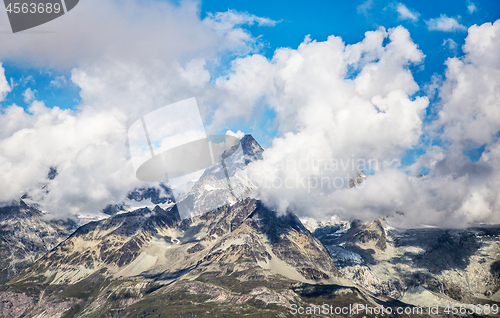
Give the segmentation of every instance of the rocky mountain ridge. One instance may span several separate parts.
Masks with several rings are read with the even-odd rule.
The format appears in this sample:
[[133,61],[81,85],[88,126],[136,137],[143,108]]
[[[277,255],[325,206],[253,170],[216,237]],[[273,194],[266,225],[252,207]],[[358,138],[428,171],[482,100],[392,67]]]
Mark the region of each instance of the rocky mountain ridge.
[[449,303],[476,304],[494,304],[500,301],[499,267],[500,261],[500,226],[480,226],[463,229],[441,229],[437,228],[397,229],[385,225],[383,219],[365,223],[354,220],[346,230],[343,224],[318,228],[313,232],[328,249],[339,270],[347,278],[377,295],[386,295],[417,306],[423,306],[433,303],[444,305]]
[[[41,212],[24,204],[8,213],[0,209],[0,226],[6,226],[4,252],[22,243],[23,248],[16,247],[22,262],[9,260],[4,266],[12,269],[7,283],[0,287],[0,317],[250,317],[292,317],[290,306],[317,307],[326,303],[341,306],[363,305],[393,307],[404,307],[454,304],[498,304],[500,300],[500,226],[480,227],[460,230],[442,229],[393,229],[382,219],[366,222],[356,220],[348,222],[333,218],[326,223],[313,219],[302,222],[293,214],[279,215],[260,201],[247,196],[254,189],[244,173],[245,164],[262,159],[263,148],[248,134],[240,142],[242,155],[230,159],[222,165],[210,167],[180,202],[173,204],[171,192],[145,188],[131,192],[129,200],[149,203],[145,206],[128,212],[120,207],[111,207],[108,218],[83,225],[69,235],[67,224],[44,221]],[[196,208],[191,215],[181,215],[179,207],[183,200]],[[361,172],[352,181],[354,189],[366,180],[366,175]],[[349,317],[377,317],[363,312]],[[7,240],[8,235],[18,238],[14,243]],[[24,265],[12,268],[12,263]],[[159,204],[151,207],[153,200]]]
[[[127,289],[127,308],[144,300],[147,291],[156,288],[158,295],[169,294],[180,290],[219,291],[221,297],[242,297],[248,301],[256,298],[271,299],[283,297],[283,304],[300,297],[290,289],[293,284],[332,284],[349,287],[350,283],[341,276],[323,245],[292,215],[278,216],[255,199],[246,199],[231,206],[226,206],[205,214],[181,221],[175,206],[166,211],[158,207],[152,210],[146,208],[114,216],[105,220],[93,222],[81,227],[66,240],[8,282],[0,294],[4,307],[0,311],[3,317],[17,317],[7,313],[7,309],[26,300],[23,315],[29,317],[55,315],[49,308],[52,303],[64,314],[72,310],[79,316],[106,316],[120,304],[112,298]],[[235,287],[254,286],[249,292],[254,293],[245,296],[225,290],[224,281]],[[280,292],[270,290],[268,284],[279,286]],[[75,295],[74,288],[90,291]],[[359,298],[364,294],[357,291]]]
[[66,238],[77,228],[77,224],[71,220],[48,220],[44,218],[44,214],[40,211],[27,205],[22,199],[18,203],[8,206],[0,207],[0,283],[4,283],[49,251]]

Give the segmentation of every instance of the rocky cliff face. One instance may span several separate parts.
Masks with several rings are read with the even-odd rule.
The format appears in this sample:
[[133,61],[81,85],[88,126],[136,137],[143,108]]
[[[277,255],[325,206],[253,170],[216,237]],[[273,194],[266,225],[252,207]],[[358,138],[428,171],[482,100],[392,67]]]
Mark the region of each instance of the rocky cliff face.
[[494,304],[500,301],[499,294],[500,284],[498,270],[500,262],[500,226],[487,226],[464,229],[444,229],[432,228],[410,229],[396,229],[385,226],[383,221],[377,220],[369,223],[352,222],[349,229],[333,226],[318,228],[315,233],[328,249],[340,271],[349,279],[377,295],[387,295],[418,306],[424,306],[430,303],[444,305],[451,303]]
[[56,221],[44,220],[42,212],[27,205],[21,200],[19,204],[9,206],[0,208],[0,283],[4,283],[17,274],[69,236],[76,228],[76,223],[69,221]]
[[264,151],[264,150],[258,143],[251,135],[245,135],[241,140],[242,149],[245,156],[245,164],[258,160],[262,160],[263,159],[262,155]]

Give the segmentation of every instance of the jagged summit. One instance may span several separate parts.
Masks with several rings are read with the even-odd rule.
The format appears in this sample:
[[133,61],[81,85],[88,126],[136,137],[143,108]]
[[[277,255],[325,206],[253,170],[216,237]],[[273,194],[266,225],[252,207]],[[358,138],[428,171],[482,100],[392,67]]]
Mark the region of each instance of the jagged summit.
[[19,202],[13,202],[12,204],[4,206],[5,207],[0,207],[0,221],[2,220],[9,219],[15,217],[24,217],[41,216],[43,213],[37,209],[32,207],[28,206],[23,199],[20,199]]
[[245,164],[258,160],[262,160],[263,159],[262,154],[264,150],[260,145],[253,137],[252,135],[248,134],[247,133],[240,141],[245,157]]
[[[191,215],[195,215],[220,206],[220,201],[223,204],[231,204],[237,201],[241,197],[245,197],[253,188],[248,179],[242,172],[249,163],[258,160],[262,160],[262,154],[264,150],[252,136],[247,134],[240,141],[241,150],[244,160],[240,162],[238,155],[235,159],[227,158],[224,169],[219,163],[206,169],[202,176],[196,181],[188,192],[176,197],[167,184],[159,183],[159,187],[145,187],[134,189],[127,194],[127,198],[124,202],[117,204],[111,204],[105,207],[102,211],[104,214],[113,215],[145,206],[152,208],[156,205],[160,205],[165,209],[176,202],[182,206],[193,206],[189,208],[183,208],[180,210],[189,210],[189,213],[185,213],[182,217],[187,217]],[[228,185],[227,176],[230,180],[231,191],[228,191]],[[231,148],[228,152],[232,153],[235,149]],[[229,192],[235,192],[237,197]],[[223,171],[227,170],[228,176]]]
[[225,158],[220,162],[206,169],[198,181],[196,181],[190,190],[177,203],[182,217],[187,217],[201,214],[221,206],[234,203],[247,197],[253,191],[254,186],[246,174],[246,166],[251,162],[262,159],[263,149],[251,135],[245,135],[240,141],[241,149],[236,150],[234,145],[228,152],[234,154]]
[[367,177],[363,170],[359,170],[355,178],[351,178],[349,181],[349,186],[350,188],[354,188],[360,186],[364,181]]
[[70,220],[45,220],[41,211],[29,206],[22,199],[18,204],[2,207],[0,209],[0,283],[4,283],[29,265],[39,257],[50,250],[66,238],[77,228],[76,223]]

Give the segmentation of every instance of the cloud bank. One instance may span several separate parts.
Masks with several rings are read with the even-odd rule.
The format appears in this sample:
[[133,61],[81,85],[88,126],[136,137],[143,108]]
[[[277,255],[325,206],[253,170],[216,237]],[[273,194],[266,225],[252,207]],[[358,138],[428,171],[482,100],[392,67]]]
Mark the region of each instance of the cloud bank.
[[[26,32],[20,36],[5,34],[0,51],[0,60],[19,65],[71,71],[71,78],[56,77],[49,85],[60,86],[68,80],[80,89],[81,103],[73,110],[64,110],[36,99],[34,82],[26,82],[27,87],[24,93],[25,102],[31,104],[25,110],[16,104],[0,106],[0,203],[18,199],[26,192],[46,209],[59,217],[74,215],[95,215],[108,204],[120,203],[129,191],[138,186],[145,186],[134,177],[127,141],[127,128],[139,117],[161,107],[183,99],[199,95],[201,100],[211,78],[209,69],[219,67],[221,55],[231,58],[256,51],[262,44],[243,27],[248,24],[271,26],[277,23],[272,20],[234,11],[213,14],[202,20],[199,16],[199,3],[184,1],[177,6],[166,2],[150,1],[95,1],[91,0],[79,5],[68,20],[63,17],[43,26],[42,32]],[[0,65],[0,102],[12,90]],[[47,175],[51,167],[56,167],[58,174],[53,180],[48,180]],[[8,21],[2,16],[0,29],[9,30]],[[208,89],[206,100],[213,100]]]
[[[231,74],[216,83],[234,95],[235,100],[221,105],[224,114],[246,114],[251,106],[263,99],[276,113],[276,121],[281,134],[264,153],[265,160],[249,166],[249,173],[260,187],[259,198],[283,212],[287,210],[315,217],[338,215],[344,218],[373,218],[386,215],[395,224],[402,226],[429,224],[455,227],[484,222],[499,222],[497,198],[500,190],[498,160],[500,71],[497,51],[500,44],[499,21],[471,27],[463,49],[466,56],[448,59],[444,80],[437,84],[439,94],[438,119],[428,124],[422,122],[429,100],[414,94],[419,90],[409,69],[423,61],[424,55],[412,41],[407,30],[401,27],[389,30],[381,29],[366,34],[364,40],[354,45],[345,45],[340,38],[330,36],[326,42],[311,42],[308,37],[297,49],[278,49],[271,60],[255,55],[239,59],[234,62]],[[399,163],[406,150],[418,145],[427,151],[413,164],[405,168]],[[359,187],[350,190],[348,180],[356,176],[358,168],[371,174]],[[485,151],[477,162],[473,162],[465,153],[484,146]],[[429,170],[425,178],[416,177],[422,166]],[[423,138],[436,140],[429,147],[421,143]],[[242,111],[236,105],[254,100]],[[247,92],[239,102],[236,92],[243,90]]]
[[[470,27],[463,50],[464,56],[447,59],[443,80],[433,84],[438,90],[437,119],[429,123],[423,122],[429,101],[413,78],[412,70],[424,63],[425,57],[404,27],[366,32],[364,40],[347,46],[340,37],[331,36],[325,41],[312,41],[308,36],[298,48],[279,48],[270,59],[258,53],[264,43],[245,29],[245,24],[272,27],[277,21],[235,11],[212,14],[202,21],[197,3],[183,2],[177,6],[162,2],[100,1],[103,13],[88,15],[96,1],[90,0],[81,4],[69,22],[62,17],[45,26],[59,33],[28,33],[23,37],[7,37],[0,49],[0,60],[15,63],[29,62],[34,66],[71,69],[71,82],[80,88],[81,102],[75,110],[63,110],[38,100],[33,85],[25,96],[31,105],[26,109],[13,105],[2,105],[0,117],[0,201],[14,200],[27,192],[60,217],[70,214],[94,214],[108,204],[120,202],[131,188],[143,185],[134,176],[127,144],[127,127],[139,117],[171,103],[195,96],[208,125],[208,134],[225,129],[228,122],[251,118],[265,106],[274,113],[278,136],[264,153],[264,160],[251,165],[248,172],[260,189],[256,195],[279,210],[317,217],[337,215],[347,219],[389,216],[394,224],[409,226],[423,223],[456,226],[481,222],[498,222],[500,183],[497,178],[500,165],[499,119],[500,71],[500,21]],[[455,19],[443,16],[426,22],[430,29],[446,31],[465,30]],[[411,166],[403,167],[399,162],[412,147],[425,147],[425,153]],[[12,90],[0,65],[0,102]],[[354,188],[349,188],[349,180],[356,177],[360,168],[369,174],[365,181]],[[465,154],[484,148],[478,160],[473,162]],[[56,167],[58,174],[52,181],[46,177],[51,167]],[[416,177],[422,166],[429,171],[424,178]],[[0,28],[8,28],[2,19]],[[423,143],[423,139],[431,139],[433,143]]]

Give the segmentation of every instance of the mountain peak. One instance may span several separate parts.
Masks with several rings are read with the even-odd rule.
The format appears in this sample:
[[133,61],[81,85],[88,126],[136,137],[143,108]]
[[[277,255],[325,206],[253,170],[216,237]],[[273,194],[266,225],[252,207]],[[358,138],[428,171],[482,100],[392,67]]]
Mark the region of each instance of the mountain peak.
[[245,155],[245,164],[258,160],[262,160],[263,159],[262,154],[264,150],[260,145],[253,137],[252,135],[248,134],[247,133],[240,141],[244,155]]
[[44,220],[43,213],[35,208],[31,207],[22,200],[9,206],[0,207],[0,284],[8,280],[28,266],[40,255],[49,251],[66,238],[76,229],[76,223],[69,220],[65,221],[61,220]]
[[158,205],[156,205],[153,210],[153,212],[158,213],[164,213],[167,212]]

